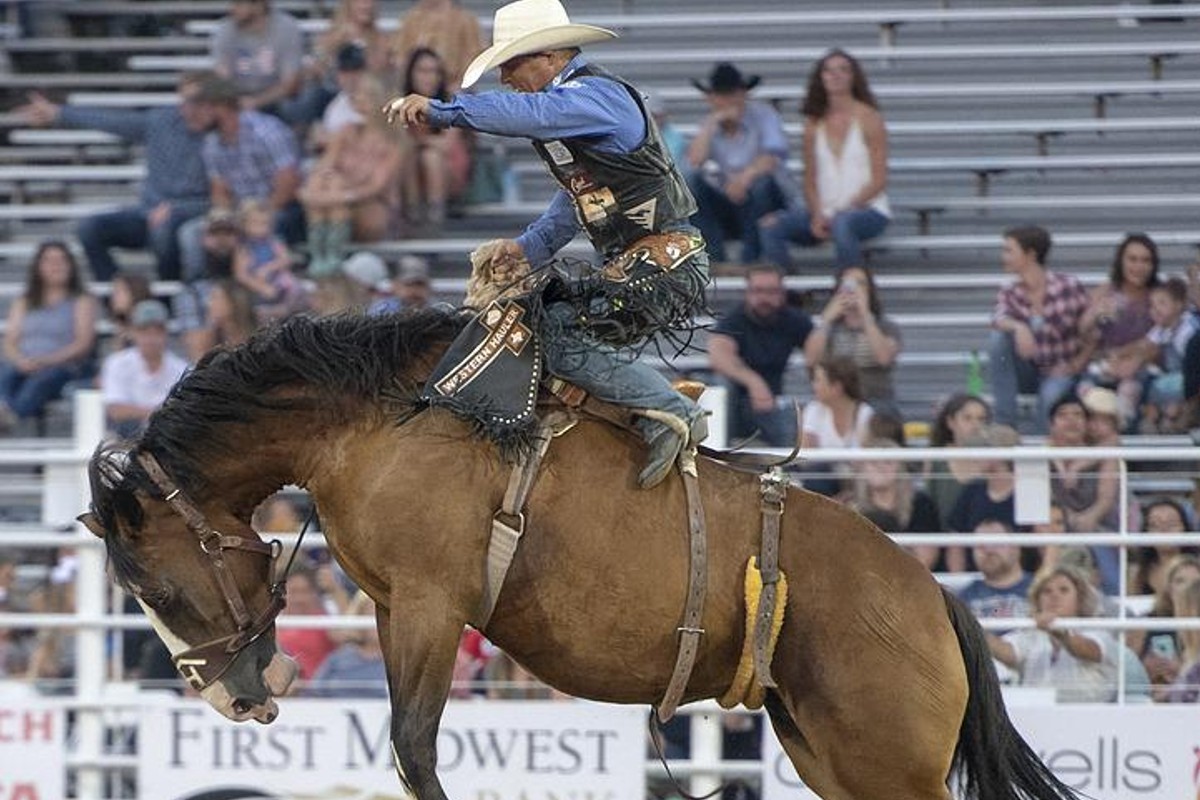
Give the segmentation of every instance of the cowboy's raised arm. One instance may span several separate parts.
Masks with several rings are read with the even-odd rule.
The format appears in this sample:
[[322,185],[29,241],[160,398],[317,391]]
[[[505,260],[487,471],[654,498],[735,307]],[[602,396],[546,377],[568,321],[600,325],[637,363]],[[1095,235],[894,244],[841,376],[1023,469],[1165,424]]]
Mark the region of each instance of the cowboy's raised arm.
[[528,93],[488,92],[458,95],[448,102],[430,100],[425,113],[429,124],[438,127],[461,127],[492,134],[541,140],[635,134],[634,146],[644,136],[645,124],[639,108],[626,89],[614,81],[585,78],[561,82],[540,92]]

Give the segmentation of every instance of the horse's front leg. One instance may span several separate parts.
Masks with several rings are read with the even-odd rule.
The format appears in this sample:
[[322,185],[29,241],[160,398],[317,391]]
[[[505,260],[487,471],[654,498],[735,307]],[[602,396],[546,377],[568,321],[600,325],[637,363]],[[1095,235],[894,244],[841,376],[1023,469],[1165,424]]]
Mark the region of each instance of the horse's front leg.
[[436,775],[436,739],[441,715],[450,690],[454,663],[463,625],[446,612],[446,603],[416,603],[412,597],[394,598],[389,610],[379,606],[376,615],[387,672],[391,705],[391,739],[394,757],[401,783],[417,800],[449,800]]

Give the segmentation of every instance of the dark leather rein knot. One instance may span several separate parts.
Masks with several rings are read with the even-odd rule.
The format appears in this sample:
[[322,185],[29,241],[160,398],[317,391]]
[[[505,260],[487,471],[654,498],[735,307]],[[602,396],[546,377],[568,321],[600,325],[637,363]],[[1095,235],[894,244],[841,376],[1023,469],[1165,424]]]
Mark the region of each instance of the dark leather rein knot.
[[188,527],[198,538],[200,549],[207,555],[225,602],[237,626],[237,631],[174,655],[173,660],[180,673],[196,691],[200,692],[212,685],[226,672],[240,653],[269,629],[286,604],[286,571],[270,585],[270,603],[260,612],[252,617],[224,558],[225,550],[240,550],[268,557],[272,567],[283,550],[279,539],[266,543],[256,539],[225,535],[211,526],[202,512],[174,483],[151,453],[143,452],[137,457],[140,464],[164,496],[164,500],[183,518]]

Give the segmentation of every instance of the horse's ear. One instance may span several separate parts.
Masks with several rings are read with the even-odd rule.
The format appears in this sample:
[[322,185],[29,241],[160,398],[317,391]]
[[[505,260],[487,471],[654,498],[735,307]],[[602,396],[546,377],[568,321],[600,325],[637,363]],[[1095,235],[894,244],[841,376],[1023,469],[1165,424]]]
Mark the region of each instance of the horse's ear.
[[75,518],[91,531],[98,538],[105,539],[106,531],[94,513],[86,512]]

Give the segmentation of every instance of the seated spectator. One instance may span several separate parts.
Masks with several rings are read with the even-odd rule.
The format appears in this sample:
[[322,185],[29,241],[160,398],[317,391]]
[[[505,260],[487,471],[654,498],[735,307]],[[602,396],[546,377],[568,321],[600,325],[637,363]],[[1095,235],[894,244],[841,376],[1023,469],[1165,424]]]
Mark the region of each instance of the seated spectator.
[[[1096,616],[1117,617],[1120,613],[1120,602],[1116,597],[1105,592],[1103,585],[1103,577],[1098,563],[1093,553],[1094,547],[1072,546],[1061,548],[1056,565],[1062,565],[1076,569],[1083,575],[1096,594],[1098,603]],[[1043,570],[1053,568],[1046,565]]]
[[704,93],[710,110],[688,148],[688,163],[692,170],[687,181],[699,208],[691,219],[706,240],[709,258],[714,262],[727,262],[725,238],[740,238],[742,242],[742,263],[756,263],[762,254],[757,222],[765,213],[784,207],[785,201],[787,142],[781,117],[768,103],[748,100],[748,92],[759,84],[759,76],[746,77],[731,63],[719,63],[714,68],[706,85],[694,80],[693,84]]
[[[397,302],[397,310],[418,310],[426,308],[431,304],[432,288],[428,263],[424,258],[409,254],[401,255],[396,277],[393,282],[394,295]],[[386,310],[391,310],[389,306]]]
[[[1191,629],[1178,632],[1179,650],[1179,662],[1178,673],[1166,690],[1157,695],[1162,702],[1179,703],[1193,703],[1200,702],[1200,630]],[[1175,595],[1175,617],[1193,620],[1200,617],[1200,579],[1194,579],[1183,586]]]
[[[1185,351],[1182,368],[1183,377],[1184,417],[1182,426],[1188,429],[1195,436],[1195,430],[1200,427],[1200,336],[1192,336]],[[1190,312],[1200,323],[1200,261],[1189,266],[1188,277],[1190,303]]]
[[1110,632],[1091,629],[1072,631],[1052,627],[1058,618],[1095,617],[1098,599],[1083,575],[1071,567],[1060,566],[1039,574],[1034,580],[1029,593],[1037,628],[1015,630],[1001,637],[988,633],[987,638],[993,656],[1007,667],[1020,673],[1020,685],[1056,688],[1057,702],[1111,702],[1116,696],[1118,666],[1122,646]]
[[[321,118],[325,121],[323,135],[332,133],[328,126],[330,105],[340,93],[348,93],[342,78],[343,71],[361,74],[364,70],[382,79],[386,78],[390,48],[389,35],[378,27],[376,0],[339,0],[327,30],[316,40],[309,62],[305,66],[305,83],[300,95],[304,111],[313,120]],[[335,114],[342,115],[348,109],[344,106]],[[319,145],[324,146],[327,137]]]
[[137,204],[84,217],[77,232],[94,280],[111,281],[119,269],[110,251],[114,248],[150,249],[156,259],[158,276],[165,280],[177,280],[182,275],[177,234],[183,223],[205,214],[209,203],[208,182],[202,157],[202,139],[212,123],[211,112],[195,101],[209,73],[186,73],[180,77],[177,87],[178,102],[170,106],[148,110],[123,109],[54,104],[37,92],[30,94],[30,103],[16,110],[29,124],[41,126],[57,125],[68,128],[103,130],[145,148],[146,175]]
[[790,209],[766,215],[758,222],[765,258],[786,269],[792,266],[787,244],[793,241],[803,246],[815,246],[831,239],[835,247],[835,264],[839,269],[864,264],[861,242],[879,236],[889,224],[891,212],[886,190],[888,149],[887,134],[882,115],[860,63],[842,49],[832,49],[811,68],[801,112],[804,119],[803,157],[804,177],[803,204],[795,201]]
[[[275,232],[291,245],[304,239],[303,211],[297,201],[296,192],[300,184],[300,153],[296,138],[290,129],[276,118],[253,110],[241,110],[235,88],[227,80],[215,79],[203,83],[196,100],[211,112],[214,123],[203,144],[203,157],[210,184],[211,203],[216,208],[233,210],[246,199],[266,200],[273,210]],[[183,261],[183,278],[189,281],[203,277],[206,268],[202,237],[207,224],[206,219],[193,219],[180,228],[179,238]]]
[[[983,461],[979,466],[980,477],[967,484],[962,490],[947,520],[949,529],[956,532],[972,532],[982,521],[991,520],[1001,522],[1010,530],[1016,530],[1014,497],[1015,483],[1011,459],[996,458]],[[975,434],[969,434],[964,440],[964,447],[980,447],[1013,448],[1020,444],[1020,435],[1008,425],[990,425],[980,428]],[[952,571],[970,568],[968,564],[949,563],[948,568]]]
[[751,267],[746,274],[746,286],[742,304],[718,320],[708,339],[709,364],[729,385],[729,436],[736,441],[758,435],[768,446],[793,447],[797,437],[795,410],[780,404],[785,374],[790,356],[794,349],[803,347],[813,328],[812,321],[806,313],[788,304],[782,274],[777,268],[759,265]]
[[[412,229],[432,233],[439,232],[445,220],[447,204],[464,196],[470,177],[471,166],[470,145],[462,128],[432,128],[420,125],[411,125],[406,129],[409,136],[400,173],[403,183],[403,204],[405,220]],[[402,90],[405,95],[414,93],[442,101],[450,101],[449,78],[445,64],[436,52],[427,48],[418,48],[413,51],[405,70]]]
[[275,114],[291,124],[306,124],[316,117],[298,101],[303,78],[304,40],[299,24],[289,13],[270,7],[270,0],[232,0],[229,16],[222,18],[212,36],[211,53],[216,72],[232,82],[240,99],[241,108]]
[[841,268],[835,278],[833,294],[817,321],[817,327],[804,345],[806,360],[812,364],[831,357],[847,357],[856,365],[864,398],[878,411],[896,413],[893,371],[902,346],[902,339],[898,326],[884,314],[873,276],[869,270],[859,265]]
[[1130,234],[1118,245],[1107,283],[1097,287],[1090,293],[1088,305],[1079,320],[1079,331],[1093,351],[1084,379],[1086,383],[1115,389],[1119,403],[1121,431],[1125,431],[1136,418],[1148,365],[1152,362],[1155,350],[1145,338],[1153,325],[1150,309],[1150,290],[1159,285],[1159,259],[1157,245],[1145,234]]
[[357,286],[356,298],[362,302],[353,303],[357,309],[368,314],[382,314],[396,309],[395,299],[390,293],[390,284],[387,265],[381,257],[368,251],[361,251],[353,255],[340,265],[340,273]]
[[[278,628],[275,634],[278,648],[296,660],[299,667],[299,677],[303,680],[311,680],[326,659],[335,649],[335,645],[327,631],[319,628],[289,628]],[[294,567],[287,577],[286,584],[287,605],[281,615],[325,616],[326,612],[313,571],[306,566],[299,565]]]
[[254,296],[248,289],[231,279],[223,279],[207,284],[204,300],[205,306],[204,318],[198,327],[188,331],[185,336],[185,344],[189,360],[195,362],[215,347],[229,348],[245,343],[259,327],[260,323],[254,305]]
[[447,87],[451,95],[457,93],[461,87],[465,70],[474,57],[483,50],[479,20],[472,11],[461,6],[458,0],[419,0],[401,16],[399,28],[392,42],[391,63],[394,69],[402,72],[417,49],[426,48],[438,54],[447,66]]
[[[858,370],[849,358],[838,357],[817,362],[811,369],[814,399],[806,405],[803,412],[801,442],[802,451],[823,448],[858,448],[868,437],[868,426],[874,413],[870,405],[864,401],[859,382]],[[805,487],[830,496],[836,495],[842,490],[840,478],[818,478],[806,479]],[[843,474],[849,470],[843,465],[832,465],[825,462],[816,462],[805,466],[810,471]]]
[[[1020,567],[1020,550],[1016,545],[977,544],[972,547],[973,558],[981,577],[972,581],[957,593],[959,597],[978,619],[1016,619],[1028,616],[1030,609],[1029,590],[1033,582],[1033,575]],[[975,527],[973,532],[983,534],[1013,533],[1012,527],[1003,521],[992,519],[983,519]]]
[[304,303],[303,289],[291,270],[292,257],[286,246],[272,231],[272,213],[264,201],[249,200],[242,203],[239,215],[242,238],[234,258],[233,270],[235,281],[253,293],[257,315],[262,322],[278,319],[300,310]]
[[365,49],[359,44],[351,42],[342,45],[336,53],[335,68],[336,93],[326,106],[319,121],[310,128],[310,143],[315,152],[322,153],[336,134],[347,126],[363,123],[363,117],[355,108],[353,99],[362,78],[366,73],[367,58]]
[[[868,460],[854,463],[855,478],[850,498],[850,505],[864,515],[874,512],[885,512],[892,515],[896,525],[890,529],[884,528],[887,533],[928,533],[941,531],[934,503],[925,492],[915,487],[913,479],[902,460]],[[928,568],[933,569],[937,560],[938,548],[930,546],[906,548]],[[865,449],[901,448],[899,444],[891,439],[869,438],[862,444]]]
[[[1116,532],[1119,528],[1119,482],[1117,461],[1113,459],[1051,459],[1051,501],[1064,506],[1066,527],[1069,532],[1079,533]],[[1089,437],[1089,420],[1092,414],[1084,402],[1071,393],[1056,401],[1051,410],[1050,433],[1046,444],[1051,447],[1084,447],[1094,444]],[[1111,594],[1119,593],[1119,554],[1115,548],[1097,548],[1094,552],[1103,575],[1105,591]],[[1109,390],[1093,389],[1087,394],[1094,405],[1116,423],[1116,397]]]
[[187,362],[169,351],[167,325],[169,317],[166,307],[157,300],[142,300],[129,316],[134,345],[106,357],[102,365],[100,385],[110,430],[119,437],[128,439],[136,436],[154,411],[158,408],[187,369]]
[[1039,425],[1044,426],[1050,404],[1072,387],[1082,370],[1087,356],[1079,331],[1079,320],[1087,305],[1087,293],[1076,277],[1050,271],[1044,266],[1051,244],[1050,234],[1041,227],[1029,226],[1005,230],[1002,258],[1005,271],[1015,274],[1017,280],[1000,290],[992,320],[993,331],[989,349],[995,420],[1004,425],[1016,425],[1018,391],[1037,392],[1040,401]]
[[1155,325],[1146,335],[1147,344],[1153,345],[1155,354],[1150,369],[1149,389],[1142,410],[1142,433],[1173,433],[1186,431],[1188,426],[1184,411],[1184,367],[1190,343],[1200,329],[1200,318],[1188,312],[1187,284],[1180,278],[1172,277],[1150,289],[1150,315]]
[[93,376],[96,337],[97,303],[84,287],[81,271],[74,256],[63,242],[47,240],[38,247],[28,269],[23,292],[11,305],[4,332],[3,359],[0,363],[0,432],[11,430],[20,419],[32,418],[40,413],[48,402],[58,398],[68,382]]
[[646,96],[645,105],[658,127],[661,138],[674,163],[683,169],[687,164],[687,155],[688,141],[680,130],[674,125],[666,108],[665,102],[660,94],[650,93]]
[[151,299],[151,285],[149,279],[143,274],[123,270],[117,272],[112,279],[108,304],[109,316],[114,326],[113,336],[108,344],[109,352],[115,352],[133,344],[132,332],[129,323],[130,314],[136,305],[143,300]]
[[[1137,653],[1151,678],[1153,684],[1160,687],[1171,684],[1179,674],[1181,663],[1181,649],[1178,630],[1157,630],[1153,631],[1133,630],[1128,633],[1129,646]],[[1188,585],[1200,578],[1200,559],[1192,555],[1182,555],[1172,558],[1167,564],[1163,586],[1155,595],[1154,603],[1147,617],[1153,619],[1168,619],[1176,617],[1177,600]]]
[[474,628],[465,628],[457,651],[452,683],[451,698],[464,699],[486,694],[478,685],[483,680],[489,662],[498,651],[496,647]]
[[195,362],[213,345],[209,328],[209,310],[212,288],[216,281],[233,281],[233,264],[242,240],[240,225],[237,214],[229,209],[215,208],[206,216],[200,239],[199,273],[186,283],[172,301],[175,318],[181,331],[188,360]]
[[386,238],[394,231],[399,212],[398,178],[403,155],[399,135],[388,125],[382,109],[387,97],[382,85],[371,76],[361,78],[355,97],[355,106],[364,119],[362,123],[345,127],[335,136],[299,193],[308,222],[310,258],[309,276],[318,277],[334,272],[342,261],[348,241],[371,242]]
[[[939,410],[930,434],[929,447],[948,448],[962,447],[966,438],[990,423],[991,410],[985,400],[973,395],[960,393],[949,398]],[[980,464],[976,461],[957,459],[933,460],[926,466],[924,474],[925,487],[937,509],[942,530],[950,530],[948,518],[962,490],[966,485],[980,476]],[[960,563],[965,565],[965,555],[961,555]]]
[[[1131,552],[1128,591],[1130,595],[1158,594],[1165,590],[1169,581],[1167,575],[1168,566],[1177,556],[1184,555],[1195,556],[1200,555],[1200,549],[1192,546],[1184,547],[1176,545],[1157,545],[1148,547],[1138,547]],[[1147,502],[1142,509],[1145,533],[1180,534],[1189,531],[1189,515],[1182,503],[1167,497],[1160,497]]]
[[[348,698],[387,698],[387,677],[383,654],[377,629],[372,627],[365,629],[355,629],[347,634],[344,642],[325,657],[316,670],[304,694],[310,696]],[[375,603],[364,593],[359,591],[353,598],[346,613],[350,616],[375,616]]]

